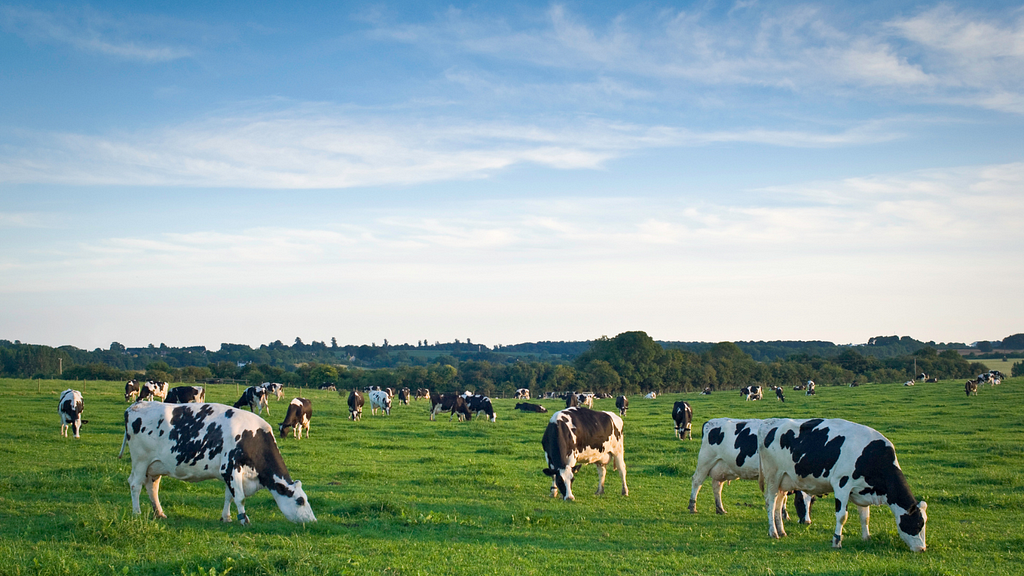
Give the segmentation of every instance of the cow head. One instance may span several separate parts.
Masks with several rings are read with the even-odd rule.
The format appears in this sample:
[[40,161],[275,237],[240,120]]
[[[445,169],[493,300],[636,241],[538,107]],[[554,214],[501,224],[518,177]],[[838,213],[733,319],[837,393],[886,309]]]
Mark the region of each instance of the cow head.
[[898,530],[900,536],[907,545],[915,552],[922,552],[926,550],[926,529],[927,516],[926,511],[927,505],[925,501],[920,501],[908,510],[896,513],[896,517]]
[[545,475],[552,476],[559,492],[562,496],[564,500],[574,501],[575,499],[571,489],[575,474],[581,467],[577,466],[570,467],[566,466],[561,468],[545,468],[543,471]]
[[288,520],[297,523],[309,523],[317,521],[311,508],[306,494],[302,488],[301,481],[297,481],[288,486],[288,490],[282,490],[280,491],[272,490],[278,505],[281,511]]

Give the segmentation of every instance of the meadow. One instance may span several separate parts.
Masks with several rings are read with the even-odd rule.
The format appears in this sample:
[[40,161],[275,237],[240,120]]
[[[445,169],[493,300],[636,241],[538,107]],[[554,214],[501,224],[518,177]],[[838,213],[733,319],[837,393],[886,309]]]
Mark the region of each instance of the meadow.
[[[624,429],[630,496],[621,497],[619,476],[609,470],[605,496],[597,496],[594,466],[582,469],[575,484],[576,502],[551,499],[540,440],[550,415],[514,412],[515,400],[496,400],[497,423],[475,418],[471,422],[428,421],[426,401],[394,406],[391,417],[371,416],[367,407],[361,422],[349,422],[344,398],[335,392],[285,389],[284,401],[270,400],[275,430],[293,396],[311,398],[314,412],[309,440],[277,440],[293,478],[302,481],[319,522],[303,526],[286,521],[265,489],[245,501],[252,526],[221,523],[224,484],[213,481],[191,484],[164,478],[160,494],[168,519],[155,521],[144,492],[141,517],[132,516],[127,481],[131,459],[117,459],[123,432],[123,383],[0,380],[0,574],[410,574],[1010,574],[1024,568],[1024,403],[1020,389],[1024,379],[1015,377],[967,399],[960,380],[913,386],[869,384],[856,388],[820,386],[816,397],[787,389],[784,405],[768,394],[761,402],[747,402],[736,392],[664,395],[653,401],[633,396]],[[724,489],[725,516],[715,515],[709,480],[698,497],[698,514],[687,513],[691,477],[699,450],[701,425],[710,417],[839,417],[872,426],[891,439],[914,495],[928,502],[927,553],[914,554],[901,542],[888,508],[872,509],[872,541],[860,541],[857,511],[851,508],[842,550],[830,548],[835,509],[830,495],[814,505],[812,525],[787,524],[788,538],[769,540],[763,499],[755,481],[736,481]],[[86,423],[80,440],[59,437],[58,394],[69,386],[84,391]],[[694,411],[694,440],[678,440],[673,436],[670,408],[680,398],[690,402]],[[231,404],[238,398],[235,385],[211,385],[206,399]],[[594,408],[614,411],[613,400],[598,400]],[[560,400],[539,401],[554,412]]]

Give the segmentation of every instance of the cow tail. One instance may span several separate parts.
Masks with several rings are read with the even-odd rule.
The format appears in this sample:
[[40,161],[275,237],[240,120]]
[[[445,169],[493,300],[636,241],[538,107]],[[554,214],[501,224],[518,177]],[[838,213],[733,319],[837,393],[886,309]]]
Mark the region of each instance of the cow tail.
[[124,435],[121,449],[118,455],[118,458],[121,459],[125,450],[126,445],[128,438],[127,429]]

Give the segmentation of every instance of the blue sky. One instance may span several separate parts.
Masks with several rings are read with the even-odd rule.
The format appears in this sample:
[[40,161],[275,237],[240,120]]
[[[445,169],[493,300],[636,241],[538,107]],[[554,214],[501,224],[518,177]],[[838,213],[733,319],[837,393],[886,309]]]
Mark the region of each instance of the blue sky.
[[854,344],[885,333],[951,342],[1001,338],[1024,329],[1021,289],[1024,272],[1024,6],[1019,2],[895,2],[799,3],[753,1],[688,3],[342,3],[312,6],[172,2],[0,3],[0,339],[91,348],[109,345],[259,343],[295,338],[356,343],[465,339],[490,345],[540,340],[582,340],[638,329],[664,340],[822,339]]

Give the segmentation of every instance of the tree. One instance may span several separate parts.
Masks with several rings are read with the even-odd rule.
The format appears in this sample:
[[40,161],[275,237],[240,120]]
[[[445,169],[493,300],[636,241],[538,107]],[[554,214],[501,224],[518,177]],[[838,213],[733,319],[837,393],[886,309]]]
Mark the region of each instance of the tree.
[[1012,365],[1011,370],[1011,377],[1024,376],[1024,361],[1019,361],[1021,362],[1016,362]]
[[621,380],[618,374],[607,361],[600,360],[593,360],[586,365],[583,371],[583,380],[588,388],[594,392],[607,393],[615,393],[621,391]]
[[316,386],[325,383],[336,383],[339,376],[337,369],[333,366],[328,364],[319,364],[311,368],[308,379],[309,384]]

